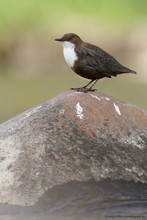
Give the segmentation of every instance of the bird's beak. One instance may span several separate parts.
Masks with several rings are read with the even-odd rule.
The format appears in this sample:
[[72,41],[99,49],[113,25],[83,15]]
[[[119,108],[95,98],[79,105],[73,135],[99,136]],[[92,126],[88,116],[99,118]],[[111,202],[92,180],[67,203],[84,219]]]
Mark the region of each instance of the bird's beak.
[[59,39],[53,39],[56,41],[62,41],[62,38],[57,38]]

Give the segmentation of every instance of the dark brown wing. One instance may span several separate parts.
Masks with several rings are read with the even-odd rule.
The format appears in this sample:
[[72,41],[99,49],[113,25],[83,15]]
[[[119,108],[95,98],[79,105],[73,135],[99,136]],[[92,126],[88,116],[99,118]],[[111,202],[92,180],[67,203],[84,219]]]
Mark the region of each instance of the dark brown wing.
[[119,63],[116,59],[106,52],[100,48],[90,44],[84,44],[80,45],[75,49],[75,50],[80,57],[80,65],[84,67],[91,68],[95,69],[98,73],[102,73],[103,75],[107,77],[116,76],[117,74],[133,72],[135,73],[135,72],[125,67]]

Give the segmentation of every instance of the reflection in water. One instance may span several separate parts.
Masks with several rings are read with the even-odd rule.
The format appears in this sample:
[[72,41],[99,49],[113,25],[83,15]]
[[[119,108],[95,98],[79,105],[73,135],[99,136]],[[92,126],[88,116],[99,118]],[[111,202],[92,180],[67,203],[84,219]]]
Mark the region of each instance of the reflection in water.
[[72,182],[65,184],[61,186],[57,186],[47,192],[38,202],[35,206],[31,207],[24,207],[5,205],[0,205],[0,219],[7,220],[19,220],[21,216],[22,220],[26,219],[33,220],[47,220],[45,219],[54,220],[80,220],[85,219],[85,220],[108,219],[131,219],[136,218],[143,219],[147,218],[147,186],[146,184],[123,181],[124,180],[116,181],[104,180],[98,183],[93,181],[85,182]]

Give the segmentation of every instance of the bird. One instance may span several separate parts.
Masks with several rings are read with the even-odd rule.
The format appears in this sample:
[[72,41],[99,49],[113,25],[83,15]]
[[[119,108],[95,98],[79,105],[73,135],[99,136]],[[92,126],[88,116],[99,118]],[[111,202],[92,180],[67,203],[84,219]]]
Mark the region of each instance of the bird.
[[70,88],[73,90],[84,92],[94,91],[97,89],[93,89],[93,87],[97,82],[100,79],[105,77],[108,78],[115,77],[120,74],[129,73],[137,74],[136,73],[136,71],[130,69],[124,66],[118,62],[115,58],[105,51],[99,47],[83,41],[77,34],[73,33],[66,33],[68,34],[64,34],[61,38],[53,39],[62,43],[63,47],[63,54],[66,62],[73,71],[80,76],[90,80],[90,82],[84,86],[79,88]]

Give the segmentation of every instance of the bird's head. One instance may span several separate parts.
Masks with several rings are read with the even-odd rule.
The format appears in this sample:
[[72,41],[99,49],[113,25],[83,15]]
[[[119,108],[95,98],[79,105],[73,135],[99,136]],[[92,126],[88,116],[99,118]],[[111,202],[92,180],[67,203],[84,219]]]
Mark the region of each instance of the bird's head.
[[55,38],[56,41],[65,42],[69,42],[75,44],[80,44],[78,43],[82,42],[81,38],[77,35],[73,33],[68,33],[64,35],[63,36],[63,37],[56,39]]

